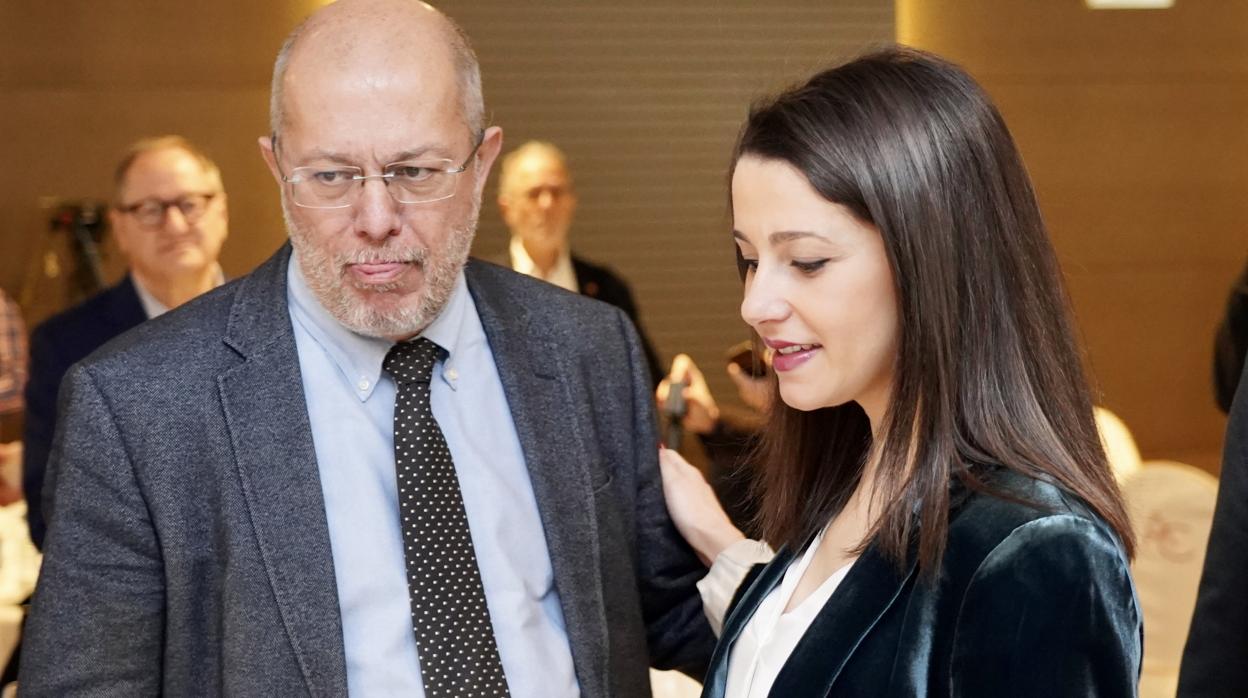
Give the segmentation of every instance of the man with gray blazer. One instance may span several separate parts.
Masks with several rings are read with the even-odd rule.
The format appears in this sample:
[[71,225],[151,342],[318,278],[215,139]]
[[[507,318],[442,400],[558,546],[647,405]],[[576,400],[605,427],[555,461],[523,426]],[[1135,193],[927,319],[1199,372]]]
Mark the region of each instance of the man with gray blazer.
[[647,664],[701,674],[713,642],[693,583],[704,571],[672,527],[663,504],[647,366],[635,331],[621,311],[500,268],[466,260],[488,171],[502,144],[498,127],[484,128],[478,64],[462,32],[436,10],[411,0],[342,0],[319,11],[293,32],[278,57],[273,79],[272,136],[261,140],[261,151],[279,184],[291,242],[253,273],[128,333],[68,372],[47,488],[49,523],[43,571],[27,628],[20,683],[23,696],[144,695],[648,696]]

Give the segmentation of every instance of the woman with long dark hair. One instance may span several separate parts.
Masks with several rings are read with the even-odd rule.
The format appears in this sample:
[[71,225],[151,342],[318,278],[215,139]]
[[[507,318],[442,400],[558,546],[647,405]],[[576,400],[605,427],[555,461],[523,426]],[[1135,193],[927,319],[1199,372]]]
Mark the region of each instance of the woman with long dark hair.
[[761,696],[1134,696],[1141,664],[1141,615],[1128,568],[1134,537],[1100,443],[1058,265],[1020,156],[999,113],[981,88],[961,68],[929,54],[898,47],[859,58],[753,107],[739,138],[731,171],[733,233],[745,289],[741,315],[772,352],[778,394],[764,434],[759,488],[760,530],[779,551],[768,564],[750,569],[750,546],[719,511],[698,473],[671,450],[660,453],[669,508],[683,534],[713,569],[701,585],[709,617],[724,624],[703,696],[742,698]]

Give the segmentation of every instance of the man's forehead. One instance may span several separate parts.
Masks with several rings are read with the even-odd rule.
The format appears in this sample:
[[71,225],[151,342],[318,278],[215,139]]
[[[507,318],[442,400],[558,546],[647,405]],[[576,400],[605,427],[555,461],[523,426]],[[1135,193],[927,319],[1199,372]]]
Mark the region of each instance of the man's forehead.
[[556,179],[567,180],[570,175],[565,165],[557,158],[549,154],[539,151],[535,151],[524,155],[516,164],[515,173],[519,179],[526,181],[534,181],[550,179]]
[[291,71],[283,94],[285,121],[282,134],[292,131],[290,140],[315,140],[317,146],[329,146],[323,141],[349,138],[379,145],[389,140],[411,141],[411,133],[438,135],[453,132],[457,137],[465,133],[459,87],[452,74],[429,66],[413,66],[403,69],[393,69],[382,63],[355,67],[339,66],[310,75],[305,71]]
[[426,90],[452,88],[456,71],[456,59],[446,31],[424,26],[403,28],[392,23],[371,21],[321,26],[307,33],[292,51],[283,78],[283,91],[297,91],[306,88],[322,92],[335,86],[378,87],[392,86],[396,88],[418,86]]
[[151,196],[171,191],[190,190],[198,191],[217,188],[216,179],[195,156],[180,148],[163,148],[139,154],[135,159],[126,174],[122,189],[128,196]]

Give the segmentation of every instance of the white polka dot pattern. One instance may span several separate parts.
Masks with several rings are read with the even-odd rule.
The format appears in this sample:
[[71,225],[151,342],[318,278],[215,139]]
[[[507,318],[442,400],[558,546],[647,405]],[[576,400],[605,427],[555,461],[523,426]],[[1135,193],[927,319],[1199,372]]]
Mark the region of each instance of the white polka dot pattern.
[[447,444],[431,411],[430,386],[431,372],[442,349],[426,338],[396,344],[385,357],[384,368],[399,385],[393,421],[398,488],[413,627],[416,636],[425,693],[428,698],[446,698],[466,696],[501,697],[510,695],[495,641],[458,480]]

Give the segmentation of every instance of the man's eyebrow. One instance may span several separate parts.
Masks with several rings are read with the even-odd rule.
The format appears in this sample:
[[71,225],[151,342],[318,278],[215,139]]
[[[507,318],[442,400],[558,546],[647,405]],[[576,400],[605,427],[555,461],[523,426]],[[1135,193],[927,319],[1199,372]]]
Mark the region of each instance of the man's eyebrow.
[[438,146],[422,146],[417,148],[406,150],[398,153],[386,159],[389,162],[399,162],[430,156],[440,159],[452,160],[450,154],[442,149]]
[[331,162],[344,165],[353,165],[354,163],[345,155],[339,153],[318,148],[308,152],[304,159],[305,162],[318,160]]
[[[450,160],[450,154],[437,145],[426,145],[402,151],[384,159],[386,164],[406,161],[428,156]],[[345,154],[316,147],[305,156],[304,161],[320,160],[345,165],[358,166],[355,159]]]

